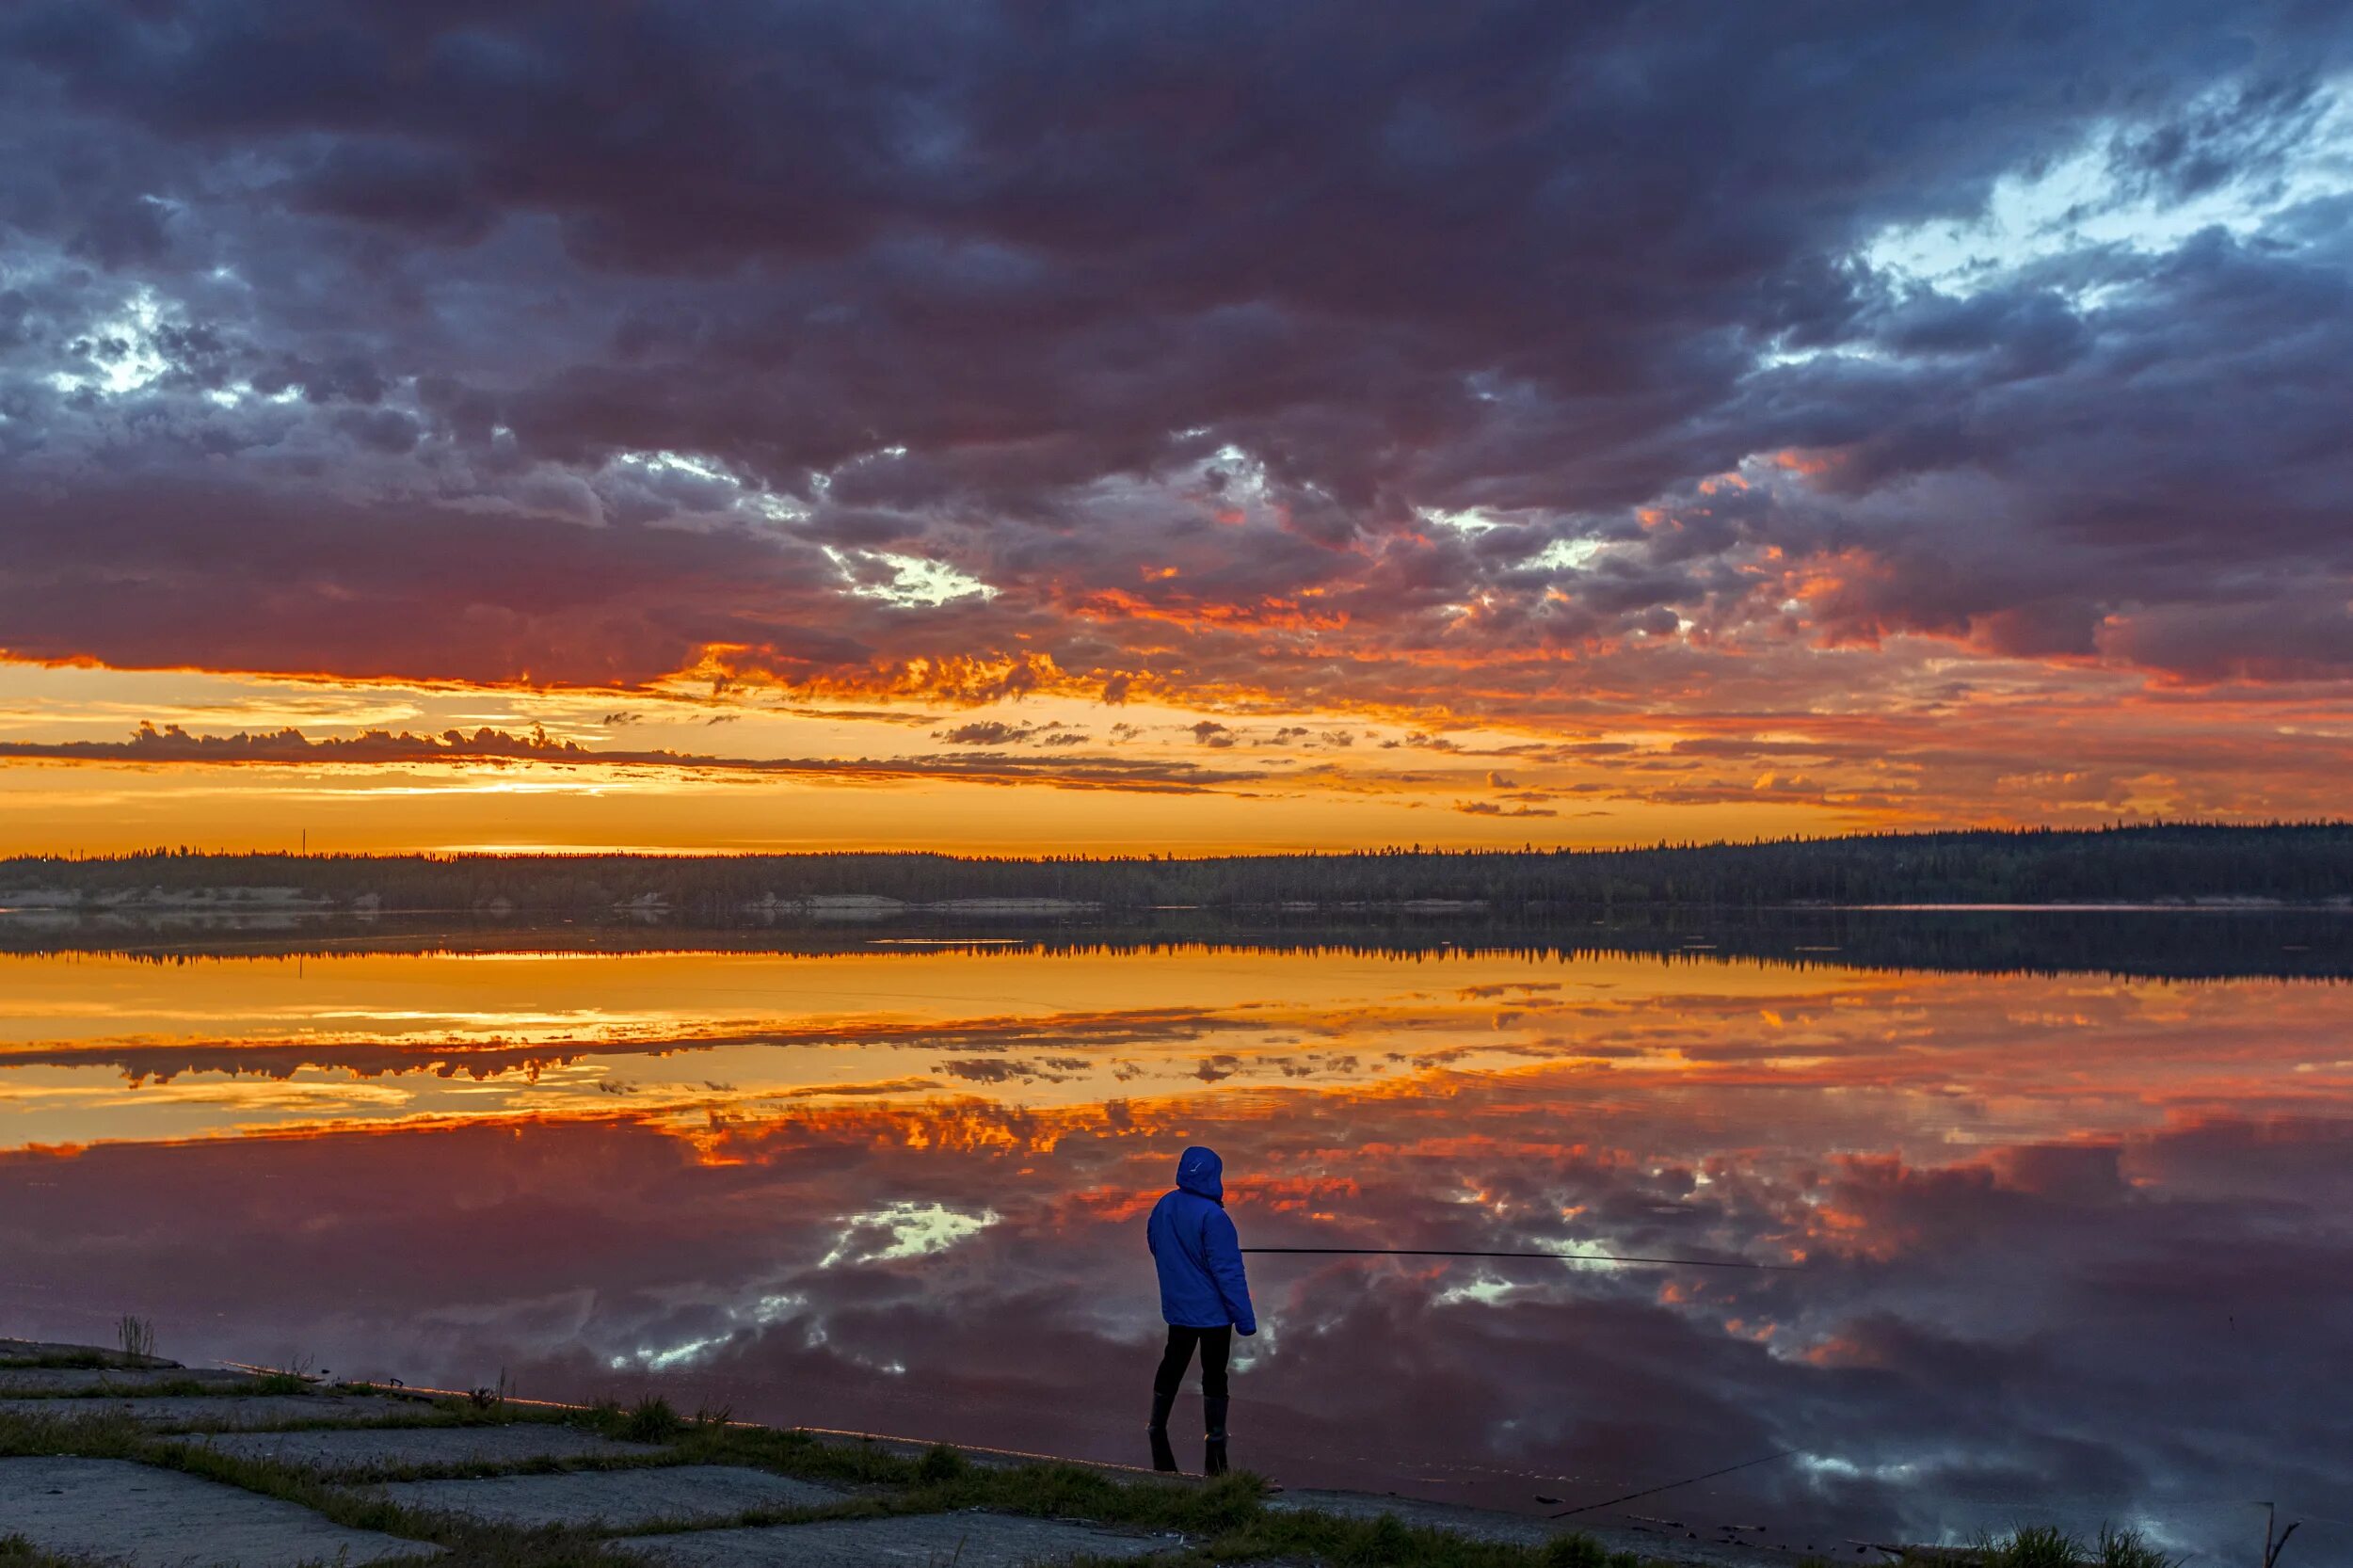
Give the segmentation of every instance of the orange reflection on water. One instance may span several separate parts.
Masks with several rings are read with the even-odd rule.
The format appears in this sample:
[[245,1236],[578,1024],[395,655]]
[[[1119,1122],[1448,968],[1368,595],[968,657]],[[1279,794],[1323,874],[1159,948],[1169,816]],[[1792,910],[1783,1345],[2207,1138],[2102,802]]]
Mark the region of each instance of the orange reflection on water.
[[626,1114],[685,1130],[792,1118],[840,1101],[918,1106],[972,1102],[1062,1110],[1218,1096],[1225,1114],[1291,1115],[1321,1096],[1447,1101],[1480,1088],[1490,1135],[1570,1096],[1599,1113],[1673,1096],[1705,1126],[1746,1091],[1780,1096],[1784,1113],[1842,1147],[1932,1158],[1939,1145],[2108,1136],[2176,1114],[2328,1110],[2353,1098],[2353,1065],[2339,1044],[2353,1017],[2353,988],[2273,983],[2183,984],[2078,977],[1983,976],[1492,953],[1422,957],[1191,948],[1112,953],[917,952],[822,955],[735,952],[382,954],[157,965],[125,958],[0,958],[0,1146],[228,1135],[377,1122]]
[[2328,1391],[2353,1374],[2338,1310],[2353,1274],[2353,986],[2263,981],[2192,984],[1487,952],[1433,957],[1183,948],[1157,952],[380,955],[155,966],[125,960],[0,958],[0,1256],[34,1260],[0,1285],[21,1331],[87,1338],[126,1308],[162,1318],[179,1355],[315,1356],[342,1370],[470,1387],[508,1368],[551,1397],[664,1390],[759,1416],[1128,1460],[1155,1307],[1139,1221],[1186,1144],[1220,1147],[1243,1236],[1254,1244],[1606,1251],[1800,1265],[1794,1272],[1667,1272],[1473,1259],[1254,1258],[1263,1331],[1241,1358],[1252,1438],[1302,1480],[1412,1486],[1524,1508],[1536,1494],[1587,1497],[1788,1447],[1808,1463],[1693,1494],[1726,1518],[1801,1518],[1872,1539],[1997,1528],[2024,1492],[2101,1517],[2169,1517],[2217,1494],[2307,1496],[2353,1467],[2353,1425]]

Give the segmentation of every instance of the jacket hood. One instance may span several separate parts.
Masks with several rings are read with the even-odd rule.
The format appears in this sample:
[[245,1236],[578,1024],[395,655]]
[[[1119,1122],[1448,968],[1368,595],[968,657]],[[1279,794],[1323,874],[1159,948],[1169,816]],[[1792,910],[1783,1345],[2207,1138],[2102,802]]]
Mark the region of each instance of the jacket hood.
[[1215,1151],[1204,1146],[1193,1146],[1184,1151],[1178,1165],[1176,1182],[1178,1188],[1222,1203],[1222,1160]]

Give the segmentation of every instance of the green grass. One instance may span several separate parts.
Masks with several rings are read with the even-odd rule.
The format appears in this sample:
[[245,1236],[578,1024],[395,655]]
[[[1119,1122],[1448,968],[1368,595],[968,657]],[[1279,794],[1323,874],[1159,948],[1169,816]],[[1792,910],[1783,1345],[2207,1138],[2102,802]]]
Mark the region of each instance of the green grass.
[[278,1372],[261,1375],[251,1383],[234,1385],[232,1392],[249,1395],[302,1395],[317,1392],[317,1386],[312,1380],[294,1373]]
[[2022,1526],[2006,1538],[1983,1538],[1976,1545],[1976,1557],[1980,1568],[2179,1568],[2180,1559],[2167,1555],[2137,1530],[2102,1526],[2097,1542],[2089,1544],[2064,1529],[2049,1526]]
[[[1242,1471],[1201,1482],[1133,1478],[1062,1464],[981,1464],[945,1445],[910,1456],[870,1443],[828,1443],[803,1432],[686,1420],[658,1399],[583,1412],[582,1426],[613,1433],[667,1432],[658,1453],[616,1459],[382,1468],[370,1480],[716,1463],[747,1465],[840,1488],[841,1501],[822,1507],[752,1511],[717,1521],[648,1523],[610,1539],[686,1528],[705,1528],[971,1510],[1091,1522],[1183,1536],[1184,1547],[1154,1560],[1174,1568],[1268,1560],[1344,1568],[1641,1568],[1633,1555],[1609,1553],[1589,1538],[1566,1535],[1536,1547],[1484,1542],[1382,1516],[1369,1520],[1265,1508],[1266,1483]],[[620,1568],[639,1561],[598,1534],[565,1528],[530,1530],[482,1525],[404,1506],[279,1461],[241,1457],[174,1440],[120,1416],[0,1414],[0,1455],[63,1453],[139,1461],[300,1504],[340,1524],[440,1545],[450,1568]],[[480,1424],[486,1413],[460,1400],[420,1408],[418,1425]],[[0,1568],[70,1568],[24,1545],[0,1543]]]
[[1240,1471],[1196,1485],[1140,1478],[1132,1480],[1076,1465],[1043,1464],[1006,1466],[975,1464],[952,1448],[938,1446],[912,1459],[871,1444],[827,1444],[803,1432],[752,1427],[693,1432],[674,1446],[687,1463],[747,1464],[808,1480],[877,1491],[877,1512],[931,1512],[967,1509],[1096,1522],[1184,1535],[1188,1549],[1154,1560],[1187,1565],[1257,1560],[1306,1560],[1355,1568],[1640,1568],[1640,1558],[1609,1553],[1590,1537],[1567,1534],[1539,1547],[1479,1541],[1443,1530],[1407,1526],[1391,1516],[1363,1521],[1315,1511],[1266,1509],[1267,1484],[1256,1475]]
[[627,1408],[609,1399],[585,1411],[584,1424],[608,1437],[629,1442],[665,1443],[686,1432],[690,1424],[664,1398],[648,1394]]
[[1641,1568],[1641,1560],[1631,1554],[1612,1554],[1587,1536],[1561,1536],[1541,1546],[1482,1541],[1441,1529],[1407,1525],[1388,1513],[1368,1521],[1311,1511],[1260,1511],[1199,1543],[1189,1542],[1191,1554],[1176,1560],[1206,1564],[1254,1559],[1305,1560],[1344,1568]]
[[1591,1537],[1577,1534],[1559,1537],[1545,1546],[1539,1555],[1539,1560],[1547,1568],[1637,1568],[1641,1560],[1633,1553],[1610,1553]]
[[2112,1530],[2109,1527],[2103,1525],[2094,1560],[2103,1568],[2179,1568],[2182,1559],[2167,1556],[2136,1529]]
[[41,1551],[21,1535],[0,1536],[0,1568],[75,1568],[68,1560]]
[[1988,1568],[2074,1568],[2085,1559],[2082,1544],[2074,1537],[2057,1527],[2038,1526],[2019,1528],[2008,1541],[1994,1545],[1984,1554]]

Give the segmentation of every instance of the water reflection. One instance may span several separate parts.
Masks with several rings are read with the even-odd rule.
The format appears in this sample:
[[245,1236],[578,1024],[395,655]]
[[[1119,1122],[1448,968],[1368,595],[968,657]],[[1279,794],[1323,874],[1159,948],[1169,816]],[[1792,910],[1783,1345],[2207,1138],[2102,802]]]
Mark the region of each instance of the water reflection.
[[1295,1482],[1385,1487],[1524,1508],[1585,1501],[1790,1448],[1792,1458],[1629,1507],[1692,1527],[1769,1521],[1795,1544],[1964,1533],[2030,1516],[2147,1523],[2184,1547],[2232,1548],[2249,1532],[2246,1498],[2298,1502],[2314,1561],[2353,1544],[2327,1506],[2353,1475],[2344,1301],[2353,1259],[2353,991],[2329,984],[1785,968],[1616,956],[1322,954],[1188,950],[1126,953],[374,955],[162,968],[121,959],[0,958],[0,1256],[34,1262],[0,1276],[9,1332],[88,1338],[126,1309],[157,1316],[176,1350],[472,1384],[507,1371],[545,1395],[660,1388],[750,1415],[1132,1461],[1160,1331],[1141,1219],[1185,1144],[1218,1146],[1246,1242],[1510,1250],[1572,1246],[1800,1263],[1790,1274],[1433,1259],[1254,1258],[1262,1332],[1236,1348],[1235,1457]]

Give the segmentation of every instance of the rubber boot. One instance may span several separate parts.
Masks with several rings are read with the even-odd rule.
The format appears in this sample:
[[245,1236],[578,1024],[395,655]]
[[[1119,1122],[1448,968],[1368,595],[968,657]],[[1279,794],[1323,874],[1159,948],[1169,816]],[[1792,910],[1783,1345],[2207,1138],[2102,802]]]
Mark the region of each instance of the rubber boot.
[[1205,1398],[1205,1446],[1204,1473],[1212,1476],[1224,1474],[1227,1469],[1227,1419],[1230,1399],[1225,1397]]
[[1147,1431],[1155,1471],[1176,1472],[1178,1465],[1167,1434],[1167,1421],[1176,1397],[1176,1392],[1162,1393],[1155,1391]]

